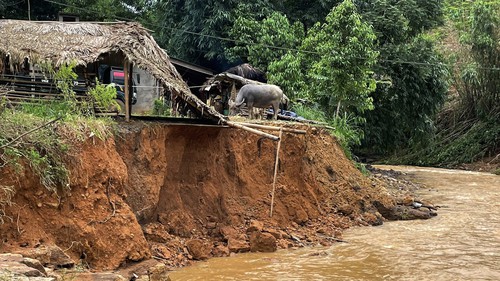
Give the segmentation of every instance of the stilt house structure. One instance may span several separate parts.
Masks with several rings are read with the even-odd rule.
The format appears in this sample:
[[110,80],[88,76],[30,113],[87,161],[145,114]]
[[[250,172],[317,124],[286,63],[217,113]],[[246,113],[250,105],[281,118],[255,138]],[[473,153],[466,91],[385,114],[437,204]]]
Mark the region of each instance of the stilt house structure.
[[103,23],[81,22],[39,22],[15,20],[0,20],[0,87],[9,89],[5,96],[11,100],[38,99],[53,99],[58,97],[53,80],[45,75],[39,66],[43,64],[50,64],[55,68],[67,63],[76,62],[78,79],[75,83],[75,91],[83,100],[86,96],[86,92],[95,82],[103,65],[120,68],[124,80],[125,110],[126,119],[130,119],[131,111],[132,88],[135,68],[146,72],[156,79],[161,96],[171,101],[175,112],[188,109],[198,117],[225,123],[226,117],[209,107],[190,92],[189,88],[170,61],[169,55],[159,47],[146,28],[137,23],[123,22]]

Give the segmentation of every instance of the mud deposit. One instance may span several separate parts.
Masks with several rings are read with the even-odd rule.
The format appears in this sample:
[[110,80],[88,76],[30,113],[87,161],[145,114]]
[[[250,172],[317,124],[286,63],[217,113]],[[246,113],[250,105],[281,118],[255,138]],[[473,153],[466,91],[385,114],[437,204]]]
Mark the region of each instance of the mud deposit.
[[127,278],[127,269],[141,261],[155,259],[170,268],[188,265],[194,261],[217,256],[228,256],[231,252],[260,251],[273,251],[273,247],[286,248],[320,244],[329,245],[341,239],[342,230],[351,226],[380,224],[384,219],[378,210],[394,208],[396,202],[379,179],[363,176],[345,156],[334,138],[320,129],[299,125],[287,125],[307,130],[307,135],[284,133],[281,148],[273,217],[269,217],[276,143],[243,131],[229,128],[133,123],[120,126],[114,138],[103,141],[91,137],[71,151],[67,160],[71,174],[69,187],[61,187],[58,193],[50,193],[28,169],[21,175],[6,167],[0,168],[0,183],[5,186],[13,186],[16,192],[5,212],[4,223],[0,225],[0,252],[18,253],[28,256],[45,247],[56,246],[77,265],[95,271],[123,269]]
[[228,258],[217,258],[178,270],[170,274],[171,281],[219,280],[298,281],[314,281],[341,280],[345,281],[396,280],[441,281],[500,280],[500,218],[497,214],[500,210],[500,177],[492,174],[444,169],[401,166],[377,166],[395,175],[395,170],[405,178],[410,179],[420,185],[416,193],[441,205],[438,217],[424,221],[420,220],[389,222],[377,227],[354,227],[344,232],[344,239],[349,243],[337,243],[329,247],[308,247],[291,250],[281,250],[274,253],[247,253]]

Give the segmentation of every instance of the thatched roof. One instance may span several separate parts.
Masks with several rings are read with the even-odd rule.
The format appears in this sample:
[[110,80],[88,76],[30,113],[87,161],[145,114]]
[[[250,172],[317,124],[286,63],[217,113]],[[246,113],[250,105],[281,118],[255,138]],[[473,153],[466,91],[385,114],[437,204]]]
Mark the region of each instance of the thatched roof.
[[137,23],[118,22],[114,23],[100,23],[80,22],[76,23],[58,22],[38,22],[14,20],[0,20],[0,53],[9,54],[12,62],[21,62],[25,57],[29,57],[32,62],[51,61],[54,65],[75,61],[80,65],[84,65],[95,62],[101,55],[120,51],[135,65],[150,73],[162,83],[167,88],[181,96],[183,100],[195,107],[206,117],[220,121],[224,116],[210,108],[191,93],[188,87],[172,64],[166,52],[160,48],[147,30]]

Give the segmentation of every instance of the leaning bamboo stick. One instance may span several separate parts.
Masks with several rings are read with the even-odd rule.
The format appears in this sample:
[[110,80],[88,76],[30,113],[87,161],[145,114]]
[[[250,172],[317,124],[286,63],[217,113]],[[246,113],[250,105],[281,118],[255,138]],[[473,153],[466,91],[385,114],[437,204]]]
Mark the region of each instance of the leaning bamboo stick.
[[272,126],[248,123],[238,122],[236,123],[238,124],[252,128],[262,129],[266,130],[279,131],[281,130],[285,132],[289,132],[299,134],[306,134],[306,132],[307,131],[303,130],[288,128],[283,128]]
[[281,129],[280,128],[279,135],[279,139],[278,141],[276,154],[274,172],[273,183],[272,194],[270,212],[270,218],[271,216],[272,218],[275,193],[276,181],[278,168],[279,158],[279,154],[281,143],[282,138],[282,134],[283,130]]
[[224,124],[226,124],[231,127],[233,127],[245,130],[253,133],[270,139],[275,141],[279,140],[279,137],[263,132],[235,122],[229,121],[225,121]]

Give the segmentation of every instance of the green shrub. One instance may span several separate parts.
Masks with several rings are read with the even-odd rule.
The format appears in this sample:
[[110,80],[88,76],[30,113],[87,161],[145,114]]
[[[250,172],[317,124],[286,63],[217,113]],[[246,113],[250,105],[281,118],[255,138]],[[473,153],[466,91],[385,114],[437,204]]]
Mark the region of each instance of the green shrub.
[[[96,118],[91,115],[87,114],[87,104],[78,101],[72,88],[76,75],[73,71],[75,63],[61,66],[56,73],[48,63],[41,68],[54,77],[57,86],[64,96],[63,100],[24,103],[14,108],[0,107],[0,119],[3,123],[0,127],[0,167],[8,165],[20,174],[24,168],[29,167],[39,178],[41,184],[49,190],[55,192],[69,188],[69,173],[66,166],[67,155],[73,144],[85,141],[92,135],[102,140],[110,136],[113,122],[108,118]],[[116,96],[116,90],[100,84],[92,91],[97,102],[104,106],[111,104]]]
[[88,93],[93,99],[97,105],[98,106],[104,108],[110,108],[114,106],[117,107],[119,106],[117,102],[116,101],[117,93],[116,89],[113,85],[109,84],[110,85],[105,85],[101,84],[96,78],[96,86],[89,91]]
[[170,116],[170,107],[169,105],[165,103],[163,99],[158,99],[154,100],[154,105],[152,115],[163,116]]

